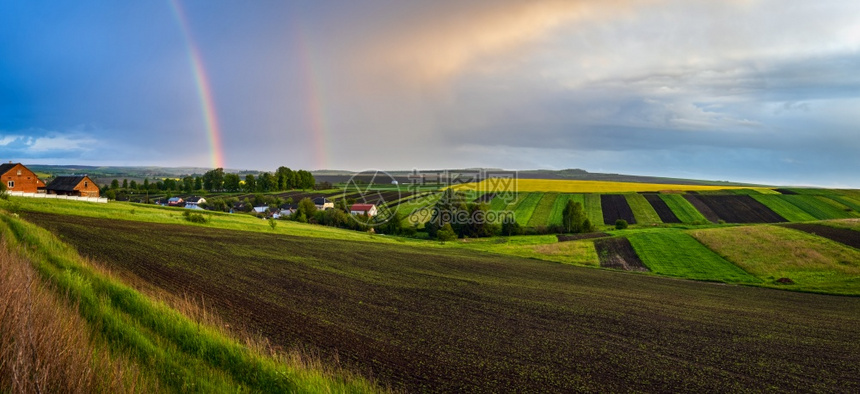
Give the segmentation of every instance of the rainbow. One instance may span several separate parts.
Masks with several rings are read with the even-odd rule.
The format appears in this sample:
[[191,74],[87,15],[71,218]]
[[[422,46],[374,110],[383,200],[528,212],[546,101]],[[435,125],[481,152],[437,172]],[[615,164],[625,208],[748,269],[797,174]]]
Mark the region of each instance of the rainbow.
[[297,50],[304,77],[304,95],[307,99],[306,104],[307,116],[311,130],[315,155],[314,163],[317,169],[325,169],[329,161],[326,147],[328,146],[328,124],[325,111],[323,91],[324,92],[323,78],[319,75],[318,68],[314,66],[315,62],[312,53],[306,44],[306,37],[302,30],[300,23],[296,23],[295,37]]
[[192,38],[190,31],[189,24],[181,5],[178,0],[170,0],[171,7],[181,29],[186,46],[188,50],[189,59],[194,77],[201,108],[204,119],[211,158],[211,165],[215,168],[224,168],[224,157],[220,131],[211,88],[208,77],[201,58],[200,53]]

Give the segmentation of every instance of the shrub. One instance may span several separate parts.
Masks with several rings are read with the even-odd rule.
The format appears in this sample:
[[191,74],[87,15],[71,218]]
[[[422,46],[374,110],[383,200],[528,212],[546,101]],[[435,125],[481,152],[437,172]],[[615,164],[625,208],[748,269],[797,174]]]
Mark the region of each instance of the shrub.
[[621,230],[619,229],[624,229],[628,228],[628,223],[627,221],[622,219],[618,219],[615,223],[615,228]]
[[187,221],[194,223],[206,223],[207,221],[206,217],[199,213],[190,213],[192,212],[186,210],[183,214],[183,215]]
[[437,232],[437,237],[441,243],[456,240],[457,236],[449,222],[447,223]]

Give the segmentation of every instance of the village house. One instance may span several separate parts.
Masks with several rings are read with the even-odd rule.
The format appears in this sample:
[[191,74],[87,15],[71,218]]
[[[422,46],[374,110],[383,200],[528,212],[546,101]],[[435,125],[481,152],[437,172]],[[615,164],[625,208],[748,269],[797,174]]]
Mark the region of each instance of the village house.
[[334,204],[333,201],[326,199],[328,198],[323,197],[319,197],[312,200],[318,210],[325,210],[334,208]]
[[38,193],[40,192],[45,193],[45,183],[37,177],[35,173],[20,163],[14,163],[10,162],[0,165],[0,179],[5,185],[7,190],[11,192]]
[[66,176],[56,176],[46,188],[48,194],[84,197],[99,197],[100,193],[98,185],[85,175],[70,175]]
[[179,207],[184,206],[185,201],[180,197],[172,197],[167,200],[167,206],[175,207]]
[[373,204],[353,204],[350,208],[350,213],[354,215],[364,215],[372,217],[377,215],[377,207]]
[[184,201],[186,202],[185,208],[192,209],[204,209],[199,205],[202,205],[206,203],[206,199],[202,197],[198,197],[194,196],[196,197],[191,197]]

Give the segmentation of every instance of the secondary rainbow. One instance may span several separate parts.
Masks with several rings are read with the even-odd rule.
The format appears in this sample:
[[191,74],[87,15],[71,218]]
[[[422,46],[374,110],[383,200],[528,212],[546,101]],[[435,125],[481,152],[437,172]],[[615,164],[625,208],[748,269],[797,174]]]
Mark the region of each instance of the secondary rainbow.
[[224,158],[220,131],[211,88],[206,70],[201,59],[200,53],[191,35],[188,22],[183,9],[178,0],[170,0],[171,7],[181,29],[187,49],[191,67],[194,78],[201,109],[204,120],[209,147],[211,161],[211,165],[215,168],[224,168]]

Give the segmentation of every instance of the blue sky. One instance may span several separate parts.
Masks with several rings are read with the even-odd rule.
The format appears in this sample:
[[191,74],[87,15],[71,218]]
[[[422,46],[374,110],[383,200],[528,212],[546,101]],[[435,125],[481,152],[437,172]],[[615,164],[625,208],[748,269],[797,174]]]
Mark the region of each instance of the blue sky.
[[593,171],[784,184],[860,187],[860,3],[849,1],[741,0],[719,1],[554,1],[364,1],[360,2],[214,1],[177,1],[187,23],[188,40],[171,1],[0,2],[0,159],[36,163],[114,165],[210,166],[214,155],[188,45],[196,46],[207,80],[222,145],[224,165],[229,168],[271,170],[280,165],[311,169],[426,169],[479,166],[511,169],[580,168]]

